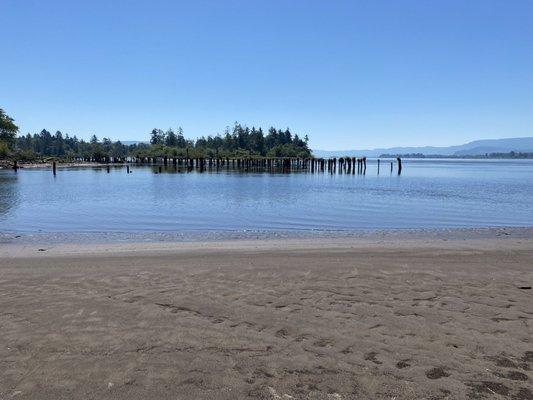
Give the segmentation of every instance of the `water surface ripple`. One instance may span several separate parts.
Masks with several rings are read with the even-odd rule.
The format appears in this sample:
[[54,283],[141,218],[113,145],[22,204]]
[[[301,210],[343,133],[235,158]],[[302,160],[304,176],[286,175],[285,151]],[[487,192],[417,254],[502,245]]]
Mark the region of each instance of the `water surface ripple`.
[[133,167],[133,174],[126,175],[125,168],[112,168],[110,174],[100,168],[59,169],[56,177],[47,169],[22,169],[16,173],[9,170],[0,170],[0,232],[70,232],[231,231],[258,230],[262,231],[319,230],[347,231],[371,229],[401,229],[503,226],[533,226],[533,160],[404,160],[404,172],[400,177],[383,167],[378,177],[375,161],[370,159],[366,175],[295,172],[288,174],[226,170],[199,172],[175,172],[172,166],[160,174],[152,167]]

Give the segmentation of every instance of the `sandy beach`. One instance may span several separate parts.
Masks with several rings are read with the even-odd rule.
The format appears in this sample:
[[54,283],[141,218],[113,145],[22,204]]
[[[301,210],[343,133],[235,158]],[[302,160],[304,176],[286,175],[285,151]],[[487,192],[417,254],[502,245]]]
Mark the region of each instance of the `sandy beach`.
[[297,239],[195,243],[122,243],[78,244],[0,243],[0,399],[290,399],[532,399],[533,359],[533,234],[519,236],[507,235],[480,238],[372,239]]

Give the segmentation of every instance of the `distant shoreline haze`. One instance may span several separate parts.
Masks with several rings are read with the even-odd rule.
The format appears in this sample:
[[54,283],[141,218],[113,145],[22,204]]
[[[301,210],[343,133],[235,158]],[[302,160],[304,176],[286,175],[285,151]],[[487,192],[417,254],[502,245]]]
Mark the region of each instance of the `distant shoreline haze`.
[[378,157],[393,156],[401,156],[414,158],[431,157],[449,158],[458,157],[488,157],[494,154],[494,158],[501,158],[501,154],[508,154],[510,158],[517,158],[515,153],[533,153],[533,137],[520,137],[512,138],[477,140],[460,145],[443,147],[434,147],[430,146],[418,147],[399,147],[368,149],[354,150],[334,150],[330,151],[317,149],[313,151],[314,156],[325,158],[329,157],[356,156]]
[[383,158],[395,158],[397,157],[409,159],[533,159],[533,152],[518,152],[510,151],[512,152],[498,153],[490,153],[474,155],[475,154],[456,155],[452,155],[430,154],[427,155],[419,153],[409,154],[382,154],[378,157]]

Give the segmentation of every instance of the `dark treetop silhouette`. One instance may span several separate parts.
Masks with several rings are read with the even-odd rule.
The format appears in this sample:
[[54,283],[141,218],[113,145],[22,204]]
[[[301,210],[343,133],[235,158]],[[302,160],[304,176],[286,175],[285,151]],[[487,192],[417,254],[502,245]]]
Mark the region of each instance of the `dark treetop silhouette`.
[[223,135],[203,136],[193,140],[185,138],[181,127],[176,130],[170,129],[166,131],[159,129],[152,129],[149,143],[141,142],[126,144],[106,138],[99,140],[95,135],[88,141],[58,131],[54,134],[44,129],[39,133],[16,137],[17,128],[11,119],[1,110],[0,157],[28,161],[34,161],[45,158],[54,158],[59,160],[88,159],[95,161],[104,161],[113,158],[138,157],[189,157],[193,158],[208,157],[297,157],[301,158],[310,157],[307,134],[301,137],[288,129],[282,130],[271,127],[265,134],[262,128],[248,127],[235,122],[233,129],[227,128]]

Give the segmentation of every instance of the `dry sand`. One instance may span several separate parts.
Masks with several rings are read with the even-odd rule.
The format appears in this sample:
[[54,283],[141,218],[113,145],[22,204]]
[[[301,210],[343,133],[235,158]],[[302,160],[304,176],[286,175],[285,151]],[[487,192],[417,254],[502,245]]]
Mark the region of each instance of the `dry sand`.
[[533,359],[533,280],[533,238],[495,238],[479,240],[418,240],[381,242],[345,240],[298,240],[213,243],[160,243],[45,246],[6,244],[0,246],[0,399],[241,399],[443,399],[488,398],[532,399]]

